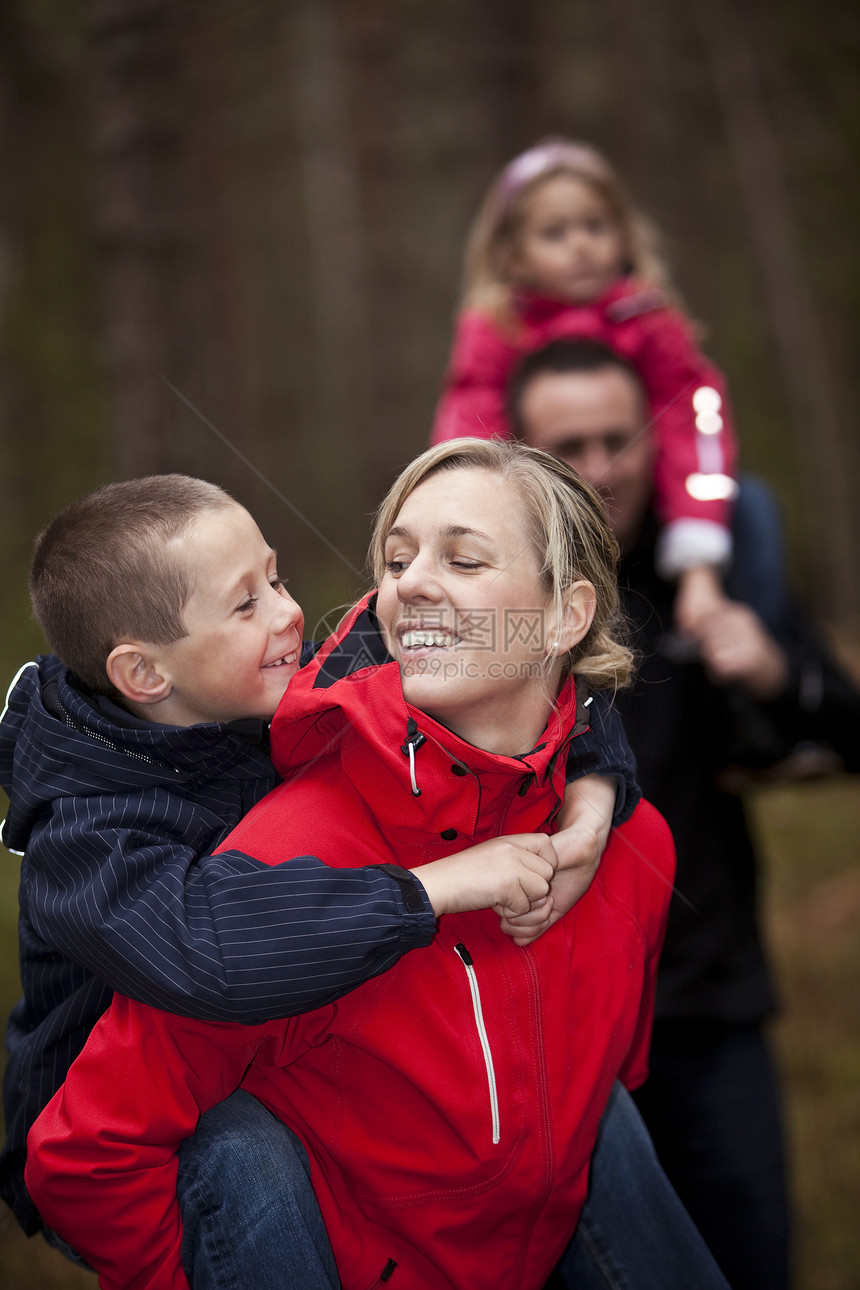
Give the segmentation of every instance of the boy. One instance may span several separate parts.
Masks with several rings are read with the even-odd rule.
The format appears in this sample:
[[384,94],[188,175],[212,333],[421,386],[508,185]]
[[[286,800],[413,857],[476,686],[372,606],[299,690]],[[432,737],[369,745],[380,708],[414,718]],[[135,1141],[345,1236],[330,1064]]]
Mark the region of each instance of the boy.
[[[249,808],[278,781],[267,754],[267,724],[308,649],[301,644],[302,614],[278,578],[275,558],[247,512],[215,485],[175,475],[110,484],[62,511],[38,540],[30,579],[34,611],[56,656],[39,659],[19,673],[0,726],[0,777],[12,801],[2,840],[22,852],[20,938],[24,998],[13,1011],[8,1032],[10,1056],[4,1087],[8,1138],[0,1160],[0,1191],[28,1233],[41,1225],[23,1182],[27,1130],[57,1088],[116,989],[140,1001],[195,1018],[258,1022],[317,1008],[391,966],[408,950],[433,941],[436,916],[464,899],[521,913],[545,887],[554,862],[518,843],[497,841],[491,888],[479,889],[486,853],[458,866],[427,866],[420,879],[392,865],[335,871],[310,856],[271,868],[240,852],[209,855]],[[308,1270],[325,1239],[317,1232],[289,1242],[306,1286],[336,1284],[329,1254],[316,1282]],[[578,771],[600,771],[633,785],[629,762],[584,745],[577,740]],[[309,1188],[300,1159],[280,1167],[277,1206]],[[256,1128],[276,1152],[285,1149],[283,1132],[260,1108]],[[591,827],[590,847],[599,854],[606,829]],[[198,1163],[229,1195],[232,1182]],[[205,1238],[188,1261],[209,1259]],[[626,793],[625,817],[636,803],[636,790]],[[530,916],[548,924],[550,904]],[[262,1181],[252,1204],[262,1209]]]

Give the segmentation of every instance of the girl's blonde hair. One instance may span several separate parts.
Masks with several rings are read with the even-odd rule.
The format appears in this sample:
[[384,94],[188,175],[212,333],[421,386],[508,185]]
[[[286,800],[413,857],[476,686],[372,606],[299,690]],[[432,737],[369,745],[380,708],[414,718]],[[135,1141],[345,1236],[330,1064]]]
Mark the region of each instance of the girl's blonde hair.
[[647,285],[661,289],[677,303],[656,227],[632,202],[616,172],[602,154],[589,145],[561,139],[548,139],[516,157],[494,180],[477,213],[467,238],[461,308],[477,308],[489,313],[505,330],[515,330],[516,318],[513,303],[516,285],[511,279],[510,261],[529,200],[537,189],[553,177],[566,174],[585,182],[600,195],[620,229],[626,255],[623,272],[633,274]]
[[620,640],[622,624],[617,583],[618,544],[606,518],[603,502],[595,490],[562,462],[537,449],[509,440],[481,440],[466,438],[447,441],[428,450],[403,470],[377,511],[368,557],[378,586],[385,572],[385,542],[407,498],[429,477],[441,471],[476,468],[491,471],[516,487],[523,505],[533,547],[538,557],[541,577],[559,621],[563,617],[565,592],[577,581],[586,580],[595,588],[596,608],[592,625],[582,640],[561,659],[563,677],[575,672],[595,689],[618,688],[632,680],[633,654]]

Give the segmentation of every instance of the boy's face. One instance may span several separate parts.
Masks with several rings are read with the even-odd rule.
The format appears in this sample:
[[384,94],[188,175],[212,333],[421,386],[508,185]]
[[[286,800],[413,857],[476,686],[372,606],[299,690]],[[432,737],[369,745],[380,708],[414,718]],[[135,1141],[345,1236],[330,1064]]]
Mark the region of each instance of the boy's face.
[[158,647],[156,665],[172,686],[170,694],[159,706],[157,719],[165,724],[186,725],[251,718],[271,719],[293,675],[299,667],[304,623],[301,607],[290,597],[278,576],[275,552],[270,549],[249,513],[237,504],[200,514],[182,540],[182,557],[188,562],[193,588],[183,615],[188,635],[170,645]]

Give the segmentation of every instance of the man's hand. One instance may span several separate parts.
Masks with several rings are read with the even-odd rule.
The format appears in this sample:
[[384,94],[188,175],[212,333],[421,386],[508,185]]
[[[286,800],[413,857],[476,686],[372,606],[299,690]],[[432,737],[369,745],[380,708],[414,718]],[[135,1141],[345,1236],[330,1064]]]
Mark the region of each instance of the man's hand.
[[703,664],[711,680],[718,686],[739,685],[755,700],[765,701],[775,698],[784,690],[788,680],[788,661],[783,650],[755,612],[748,606],[739,602],[727,601],[725,607],[703,618],[694,634]]
[[559,861],[552,839],[543,834],[520,834],[491,840],[413,870],[413,874],[422,882],[437,917],[450,913],[492,908],[503,918],[512,918],[528,913],[536,903],[546,899]]

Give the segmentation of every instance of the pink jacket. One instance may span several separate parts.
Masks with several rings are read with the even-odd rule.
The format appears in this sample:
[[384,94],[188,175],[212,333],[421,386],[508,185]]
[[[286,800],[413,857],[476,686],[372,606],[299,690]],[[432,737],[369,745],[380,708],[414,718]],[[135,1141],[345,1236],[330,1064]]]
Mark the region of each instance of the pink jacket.
[[[700,528],[665,535],[664,562],[669,573],[696,561],[684,559],[683,550],[688,541],[704,542],[704,561],[718,563],[730,554],[728,501],[697,501],[686,488],[690,475],[735,475],[736,442],[723,376],[697,349],[689,322],[679,312],[667,306],[661,292],[624,278],[593,304],[577,306],[525,293],[519,298],[519,331],[507,337],[489,315],[473,310],[461,314],[431,436],[431,444],[462,436],[486,438],[511,435],[505,404],[508,381],[521,357],[562,336],[600,340],[625,358],[638,370],[648,394],[658,448],[655,476],[656,504],[661,521],[670,527],[687,520],[704,521],[723,533]],[[697,427],[693,396],[703,385],[715,389],[720,397],[722,428],[716,433],[703,433]]]
[[[526,950],[502,934],[492,911],[443,917],[434,944],[405,956],[392,969],[330,1006],[288,1021],[251,1026],[196,1022],[151,1010],[117,996],[61,1089],[30,1134],[27,1182],[44,1218],[101,1272],[101,1286],[184,1290],[175,1186],[177,1145],[193,1130],[199,1113],[241,1084],[296,1130],[309,1148],[313,1179],[345,1290],[368,1290],[382,1279],[398,1290],[539,1290],[573,1232],[585,1196],[588,1164],[602,1110],[617,1076],[633,1087],[645,1078],[657,957],[664,931],[675,862],[668,829],[652,807],[644,804],[614,833],[590,891],[564,919]],[[565,751],[577,718],[574,689],[568,684],[536,750],[516,759],[480,751],[404,702],[396,662],[367,666],[366,643],[375,629],[365,607],[358,607],[341,639],[328,643],[290,687],[290,712],[272,728],[276,764],[289,779],[251,812],[224,844],[272,861],[305,848],[339,868],[379,862],[412,867],[500,833],[549,830],[564,787]]]

